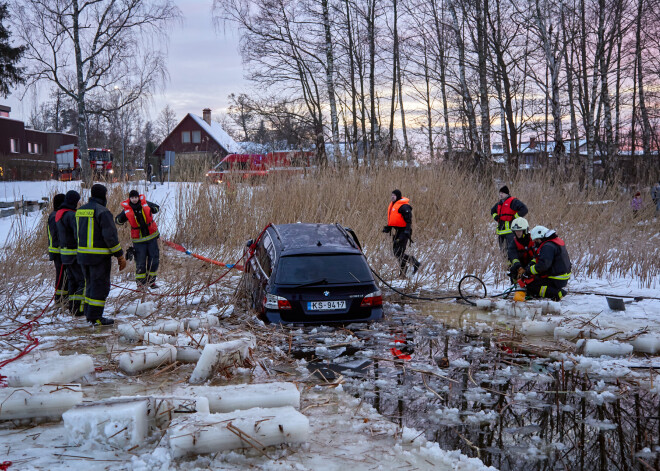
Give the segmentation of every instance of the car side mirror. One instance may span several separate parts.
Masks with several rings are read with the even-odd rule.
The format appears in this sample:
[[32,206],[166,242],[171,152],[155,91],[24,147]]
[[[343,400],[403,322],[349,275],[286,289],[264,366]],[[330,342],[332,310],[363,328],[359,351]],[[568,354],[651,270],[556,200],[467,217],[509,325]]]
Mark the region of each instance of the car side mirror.
[[246,247],[251,247],[253,245],[254,241],[253,239],[249,239],[246,243]]

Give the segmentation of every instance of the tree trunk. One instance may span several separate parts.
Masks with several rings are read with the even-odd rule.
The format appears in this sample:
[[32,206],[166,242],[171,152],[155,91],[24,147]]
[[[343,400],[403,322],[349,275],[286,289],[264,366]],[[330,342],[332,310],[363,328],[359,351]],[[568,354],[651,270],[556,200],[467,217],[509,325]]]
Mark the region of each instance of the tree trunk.
[[339,127],[336,102],[334,79],[334,60],[328,5],[328,0],[321,0],[323,15],[323,19],[325,34],[326,70],[326,77],[329,100],[331,116],[331,125],[333,144],[333,152],[335,165],[341,166],[341,152],[339,146]]
[[489,160],[491,153],[491,146],[490,135],[491,131],[490,122],[487,63],[488,53],[487,32],[486,13],[488,10],[488,0],[476,0],[475,2],[477,13],[477,45],[480,95],[481,124],[484,156]]
[[397,0],[393,0],[393,32],[392,77],[392,83],[391,104],[389,128],[389,141],[387,153],[388,163],[390,159],[393,151],[394,133],[394,125],[395,111],[397,87],[397,76],[398,54],[398,36],[397,25],[398,19],[397,4]]
[[348,0],[345,0],[347,23],[348,39],[349,71],[351,92],[353,137],[352,142],[352,158],[357,168],[358,150],[358,124],[356,96],[357,94],[355,80],[355,55],[353,39],[352,22],[350,12],[350,8]]
[[[400,55],[397,46],[397,66],[398,86],[399,104],[401,117],[401,121],[405,155],[408,162],[412,161],[412,155],[408,140],[403,99],[401,66],[400,61]],[[427,94],[429,94],[429,103],[430,101],[429,80],[428,70],[425,70],[426,78]],[[427,60],[426,49],[425,47],[425,60]]]
[[76,101],[78,114],[77,119],[79,156],[81,164],[81,175],[82,181],[87,187],[91,187],[93,181],[93,177],[89,159],[88,143],[87,136],[87,119],[85,97],[86,84],[83,77],[83,64],[79,33],[79,19],[80,13],[78,0],[72,0],[73,13],[72,18],[72,24],[74,43],[74,49],[76,65],[77,92]]
[[459,82],[461,94],[466,109],[472,149],[475,154],[476,163],[480,163],[482,155],[482,150],[477,128],[474,106],[467,86],[465,60],[465,47],[458,21],[456,10],[454,4],[454,0],[448,0],[448,6],[452,19],[452,23],[455,35],[458,50],[459,70]]
[[646,105],[646,100],[644,87],[643,72],[642,50],[641,39],[641,29],[643,9],[643,0],[639,0],[638,7],[636,30],[636,50],[637,72],[637,82],[639,102],[639,108],[641,116],[642,134],[642,145],[645,156],[650,156],[651,148],[651,127],[648,112]]
[[[438,59],[440,71],[440,79],[443,108],[443,113],[447,154],[448,158],[451,159],[453,154],[452,150],[451,131],[449,121],[449,116],[447,95],[446,86],[446,61],[444,43],[444,38],[440,26],[440,18],[439,18],[435,2],[437,0],[431,0],[437,39],[438,43]],[[444,28],[444,20],[443,22],[443,30]]]
[[376,99],[375,78],[375,7],[376,0],[369,0],[368,17],[369,15],[368,26],[369,54],[369,64],[370,70],[369,74],[370,102],[370,115],[371,127],[370,131],[371,147],[370,160],[372,164],[375,162],[377,150],[376,141],[379,134],[375,103]]

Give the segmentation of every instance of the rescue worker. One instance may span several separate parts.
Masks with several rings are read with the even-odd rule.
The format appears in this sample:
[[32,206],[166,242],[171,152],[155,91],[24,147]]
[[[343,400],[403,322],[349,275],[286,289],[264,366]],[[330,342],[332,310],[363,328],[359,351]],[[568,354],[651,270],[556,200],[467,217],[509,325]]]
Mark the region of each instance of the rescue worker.
[[75,214],[81,198],[80,194],[74,190],[70,190],[65,195],[64,202],[57,212],[55,217],[60,246],[62,262],[65,268],[68,282],[69,302],[69,310],[75,316],[80,316],[84,315],[83,309],[84,293],[84,278],[81,266],[77,260],[77,231]]
[[417,272],[420,266],[420,262],[414,257],[405,253],[408,242],[411,241],[412,231],[412,209],[408,198],[403,198],[400,190],[395,189],[392,193],[387,215],[387,226],[384,226],[383,232],[389,234],[394,227],[393,242],[393,252],[395,257],[399,260],[401,276],[405,276],[409,262],[413,265],[413,273]]
[[519,285],[526,289],[527,295],[536,297],[549,298],[555,301],[560,301],[567,293],[565,288],[571,275],[571,262],[564,241],[558,237],[555,231],[542,226],[536,226],[529,232],[536,246],[535,257],[525,270],[519,281]]
[[48,246],[49,260],[54,261],[55,271],[55,301],[56,305],[63,306],[67,304],[68,291],[66,289],[66,274],[63,268],[60,252],[60,248],[57,230],[55,222],[55,218],[57,211],[64,201],[65,195],[60,193],[53,196],[53,208],[48,217],[47,226]]
[[527,267],[535,256],[535,249],[534,242],[531,238],[529,232],[529,226],[528,221],[524,218],[520,217],[513,220],[510,227],[514,235],[513,243],[508,246],[508,258],[510,267],[509,272],[509,276],[515,284],[524,271],[525,267]]
[[82,268],[85,283],[84,304],[84,313],[89,323],[103,326],[115,324],[113,319],[103,317],[104,306],[110,289],[111,259],[114,255],[117,259],[120,271],[126,267],[126,263],[111,212],[106,207],[107,188],[101,184],[94,184],[91,189],[91,196],[88,202],[76,211],[78,251],[77,259]]
[[500,248],[504,253],[508,253],[509,245],[513,243],[514,237],[511,230],[510,225],[513,220],[517,218],[526,216],[528,212],[526,205],[516,198],[510,196],[510,191],[506,185],[499,189],[499,196],[500,200],[491,208],[491,214],[494,220],[498,223],[496,233],[498,236],[498,243]]
[[131,228],[131,235],[134,251],[136,270],[135,278],[139,289],[149,286],[154,289],[158,288],[155,282],[159,265],[159,248],[158,244],[159,232],[153,217],[160,210],[158,205],[147,201],[145,196],[140,194],[135,190],[130,190],[129,198],[121,203],[124,210],[115,217],[115,222],[119,225],[123,225],[128,221]]

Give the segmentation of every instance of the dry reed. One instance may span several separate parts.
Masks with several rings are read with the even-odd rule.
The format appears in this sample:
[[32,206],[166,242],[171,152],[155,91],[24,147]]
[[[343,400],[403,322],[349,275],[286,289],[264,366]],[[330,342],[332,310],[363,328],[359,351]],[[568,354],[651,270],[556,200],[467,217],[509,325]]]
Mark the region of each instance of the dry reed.
[[[445,166],[412,168],[321,169],[302,175],[274,175],[254,184],[238,180],[215,186],[204,183],[179,183],[175,200],[163,205],[172,223],[160,225],[166,237],[193,250],[229,263],[241,256],[246,240],[255,237],[268,222],[278,224],[298,222],[339,223],[355,230],[372,267],[389,279],[397,273],[391,246],[391,238],[380,231],[386,223],[386,210],[392,189],[398,188],[410,199],[414,215],[413,243],[408,250],[423,262],[421,276],[409,281],[408,290],[430,285],[438,289],[452,289],[463,274],[469,273],[504,281],[506,264],[497,247],[494,224],[489,209],[496,203],[498,187],[505,183],[530,208],[528,219],[531,225],[541,224],[556,230],[565,241],[573,263],[573,275],[606,278],[626,278],[643,287],[657,287],[660,270],[660,250],[658,224],[649,205],[635,220],[630,209],[630,195],[613,188],[579,191],[568,176],[548,173],[522,174],[509,182]],[[34,292],[29,285],[42,286],[43,281],[53,276],[52,264],[46,262],[45,214],[43,224],[34,231],[13,239],[0,255],[2,284],[0,295],[7,306],[19,293]],[[198,287],[213,280],[221,271],[195,260],[182,259],[179,253],[163,248],[159,275],[178,289]],[[109,188],[108,206],[116,215],[127,192],[118,185]],[[130,268],[118,276],[115,270],[113,282],[124,285],[133,279]],[[120,228],[122,246],[129,246],[129,230]]]

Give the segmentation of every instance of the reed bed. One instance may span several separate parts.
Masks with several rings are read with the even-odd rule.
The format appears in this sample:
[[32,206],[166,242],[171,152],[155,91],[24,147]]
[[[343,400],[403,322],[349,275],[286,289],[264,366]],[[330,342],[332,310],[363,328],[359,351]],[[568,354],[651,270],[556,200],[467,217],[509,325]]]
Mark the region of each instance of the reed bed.
[[[451,290],[463,274],[472,273],[492,281],[505,280],[506,262],[497,247],[494,223],[489,210],[496,203],[499,186],[506,184],[529,208],[528,220],[532,226],[541,224],[553,229],[565,240],[573,263],[573,274],[580,277],[627,278],[639,287],[657,287],[660,273],[660,229],[650,204],[634,219],[630,207],[630,194],[613,188],[578,191],[570,176],[550,173],[522,174],[511,180],[481,175],[447,166],[357,169],[320,169],[301,175],[272,175],[258,182],[232,181],[217,185],[200,182],[178,184],[176,198],[167,202],[154,201],[162,205],[161,231],[165,237],[198,252],[228,263],[234,263],[242,254],[247,240],[256,237],[268,223],[280,224],[300,222],[339,223],[355,230],[372,267],[389,280],[398,275],[397,263],[392,254],[391,237],[382,233],[391,191],[397,187],[410,199],[414,215],[413,243],[407,250],[423,262],[419,277],[409,278],[407,289],[431,286],[438,290]],[[51,263],[46,263],[45,213],[42,224],[32,232],[22,230],[0,254],[0,296],[7,305],[20,294],[33,293],[55,274]],[[217,269],[207,270],[203,263],[163,247],[159,278],[183,288],[203,285],[219,273]],[[125,196],[124,189],[117,185],[109,187],[108,206],[116,215]],[[114,279],[119,283],[132,281],[131,266]],[[122,246],[129,246],[130,231],[125,227],[119,230]]]

